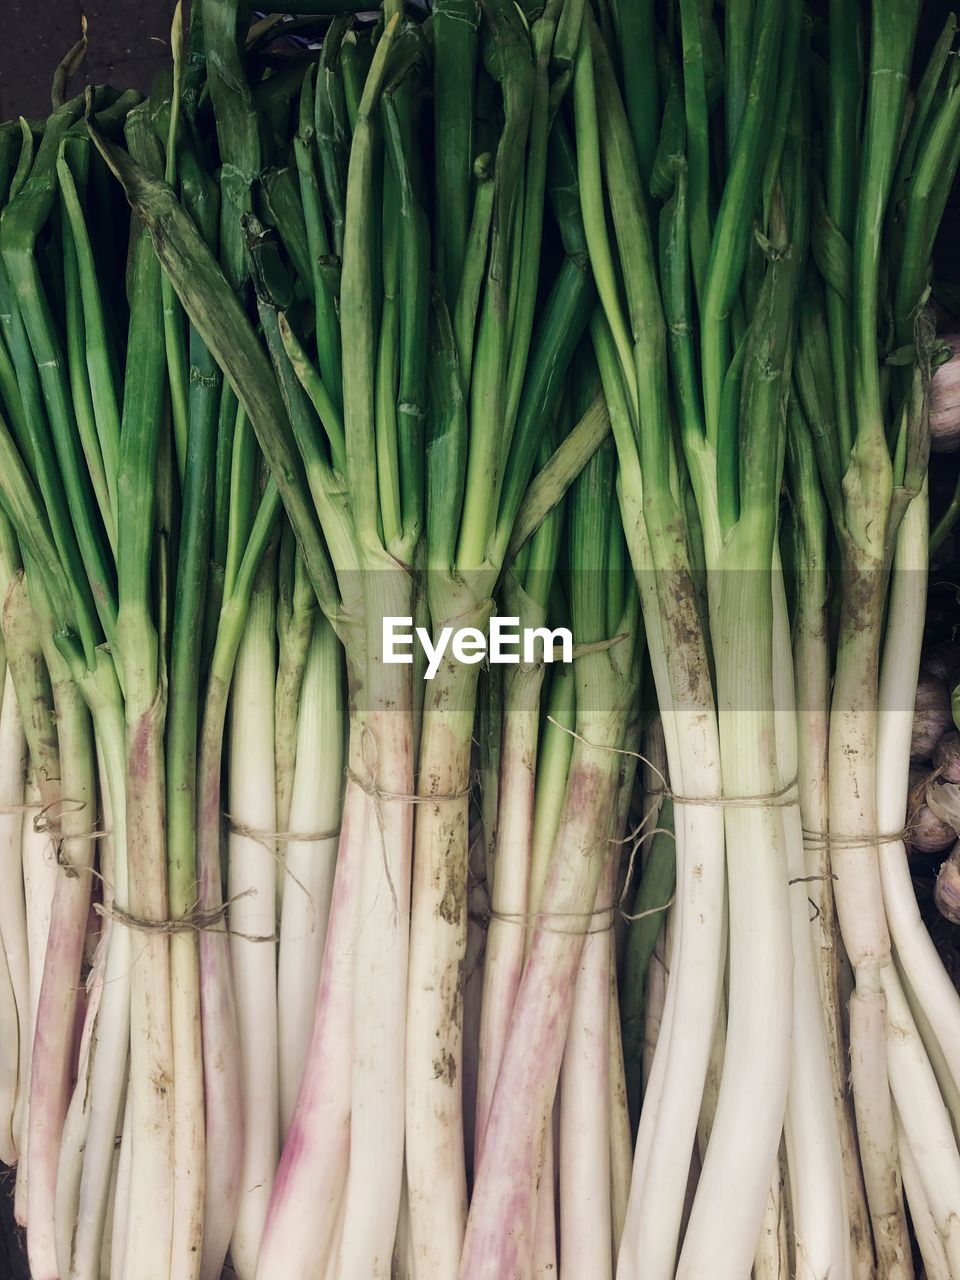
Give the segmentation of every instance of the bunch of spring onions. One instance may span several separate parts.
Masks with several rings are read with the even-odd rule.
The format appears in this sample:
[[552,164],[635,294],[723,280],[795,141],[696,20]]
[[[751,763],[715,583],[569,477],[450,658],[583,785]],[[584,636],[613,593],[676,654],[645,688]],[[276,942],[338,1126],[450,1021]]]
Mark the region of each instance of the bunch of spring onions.
[[[70,99],[84,41],[57,68],[51,116],[0,126],[0,564],[4,669],[0,710],[0,1159],[17,1166],[15,1209],[36,1280],[353,1280],[675,1280],[960,1279],[960,1001],[920,916],[907,862],[909,773],[928,558],[929,385],[945,357],[927,308],[933,246],[960,157],[960,89],[954,20],[915,58],[920,0],[807,8],[801,0],[435,0],[430,8],[302,0],[297,19],[256,18],[237,0],[196,0],[148,97],[95,85]],[[528,636],[505,665],[481,662],[497,614]],[[384,634],[395,621],[422,638],[391,662]]]

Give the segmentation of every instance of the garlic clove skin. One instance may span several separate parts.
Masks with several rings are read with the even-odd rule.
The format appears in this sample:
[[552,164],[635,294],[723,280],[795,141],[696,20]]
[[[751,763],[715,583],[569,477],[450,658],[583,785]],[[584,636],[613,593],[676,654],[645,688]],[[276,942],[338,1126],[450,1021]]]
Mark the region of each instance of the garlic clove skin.
[[941,915],[954,924],[960,924],[960,841],[953,848],[949,856],[940,868],[934,888],[934,901]]
[[943,781],[954,784],[960,783],[960,733],[954,730],[944,735],[938,744],[933,757],[934,766]]
[[936,816],[930,808],[924,804],[911,816],[909,831],[909,841],[911,852],[925,854],[942,852],[950,848],[957,841],[957,832],[948,822]]
[[931,759],[941,738],[953,727],[953,721],[949,686],[945,680],[929,675],[922,675],[918,681],[910,755],[910,762],[922,763]]
[[[945,852],[957,839],[958,833],[951,823],[955,798],[960,798],[960,788],[941,787],[941,794],[935,794],[936,812],[927,802],[927,792],[937,786],[937,779],[927,766],[911,765],[909,771],[909,785],[906,841],[908,856],[935,854]],[[940,812],[942,803],[948,807],[946,812]]]
[[931,450],[938,452],[950,453],[960,451],[960,334],[944,334],[939,337],[951,350],[951,357],[935,371],[930,388],[930,428]]
[[938,780],[932,777],[922,798],[933,814],[941,821],[949,824],[960,836],[960,786]]

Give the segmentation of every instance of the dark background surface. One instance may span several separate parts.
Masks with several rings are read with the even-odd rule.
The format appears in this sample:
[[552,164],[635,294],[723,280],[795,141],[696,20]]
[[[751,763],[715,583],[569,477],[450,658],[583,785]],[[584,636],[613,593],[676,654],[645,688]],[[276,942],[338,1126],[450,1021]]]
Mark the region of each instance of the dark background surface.
[[50,86],[53,73],[62,55],[80,38],[82,15],[87,19],[88,54],[77,82],[110,83],[122,88],[133,87],[146,90],[153,74],[169,60],[169,32],[176,0],[48,0],[2,0],[2,33],[0,37],[0,118],[5,120],[21,116],[45,115],[50,109]]

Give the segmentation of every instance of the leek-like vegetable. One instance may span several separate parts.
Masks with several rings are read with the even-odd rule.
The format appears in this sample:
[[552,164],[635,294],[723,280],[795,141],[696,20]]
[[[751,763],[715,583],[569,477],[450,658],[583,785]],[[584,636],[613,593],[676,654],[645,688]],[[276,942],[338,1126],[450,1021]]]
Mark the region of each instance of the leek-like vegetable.
[[[293,20],[257,19],[237,0],[198,0],[149,96],[98,85],[71,99],[85,40],[56,69],[49,117],[0,126],[0,860],[0,1159],[18,1162],[15,1202],[35,1280],[218,1280],[225,1266],[247,1280],[464,1280],[595,1276],[599,1280],[870,1276],[960,1275],[960,1003],[912,884],[922,844],[946,840],[953,806],[949,700],[957,663],[938,651],[919,674],[928,563],[956,517],[954,499],[929,531],[929,439],[942,427],[945,354],[927,308],[933,249],[960,159],[960,82],[950,18],[914,71],[921,0],[828,5],[811,25],[800,0],[679,1],[589,0],[332,3]],[[528,643],[505,670],[479,659],[499,613],[517,617]],[[406,662],[385,647],[398,619],[418,637]],[[935,897],[948,916],[957,853],[942,868]],[[910,759],[942,772],[916,797]]]

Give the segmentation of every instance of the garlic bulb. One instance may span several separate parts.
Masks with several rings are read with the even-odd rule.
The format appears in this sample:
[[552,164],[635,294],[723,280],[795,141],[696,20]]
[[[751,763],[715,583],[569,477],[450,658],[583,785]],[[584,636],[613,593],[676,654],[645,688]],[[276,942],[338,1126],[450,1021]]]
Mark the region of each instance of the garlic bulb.
[[912,817],[909,832],[909,841],[911,849],[917,853],[938,853],[948,848],[956,841],[957,833],[950,824],[937,817],[927,805],[922,805]]
[[946,681],[930,675],[923,675],[918,682],[910,756],[911,763],[920,763],[930,760],[940,740],[947,731],[953,728],[953,722],[949,688]]
[[954,730],[945,734],[938,744],[934,754],[933,763],[938,772],[941,779],[949,783],[960,784],[960,733]]
[[931,447],[934,451],[950,453],[960,450],[960,334],[941,335],[942,340],[951,350],[951,358],[937,369],[933,377],[930,392],[930,423]]
[[[942,812],[934,812],[927,802],[927,791],[933,789],[929,767],[912,765],[909,771],[909,787],[907,824],[908,834],[908,850],[911,854],[933,854],[946,850],[956,841],[958,833],[949,821],[952,811],[945,816]],[[949,787],[945,796],[936,795],[937,800],[952,801],[955,788]]]
[[941,914],[948,920],[955,924],[960,924],[960,841],[952,849],[948,858],[942,865],[938,874],[934,890],[934,901]]

